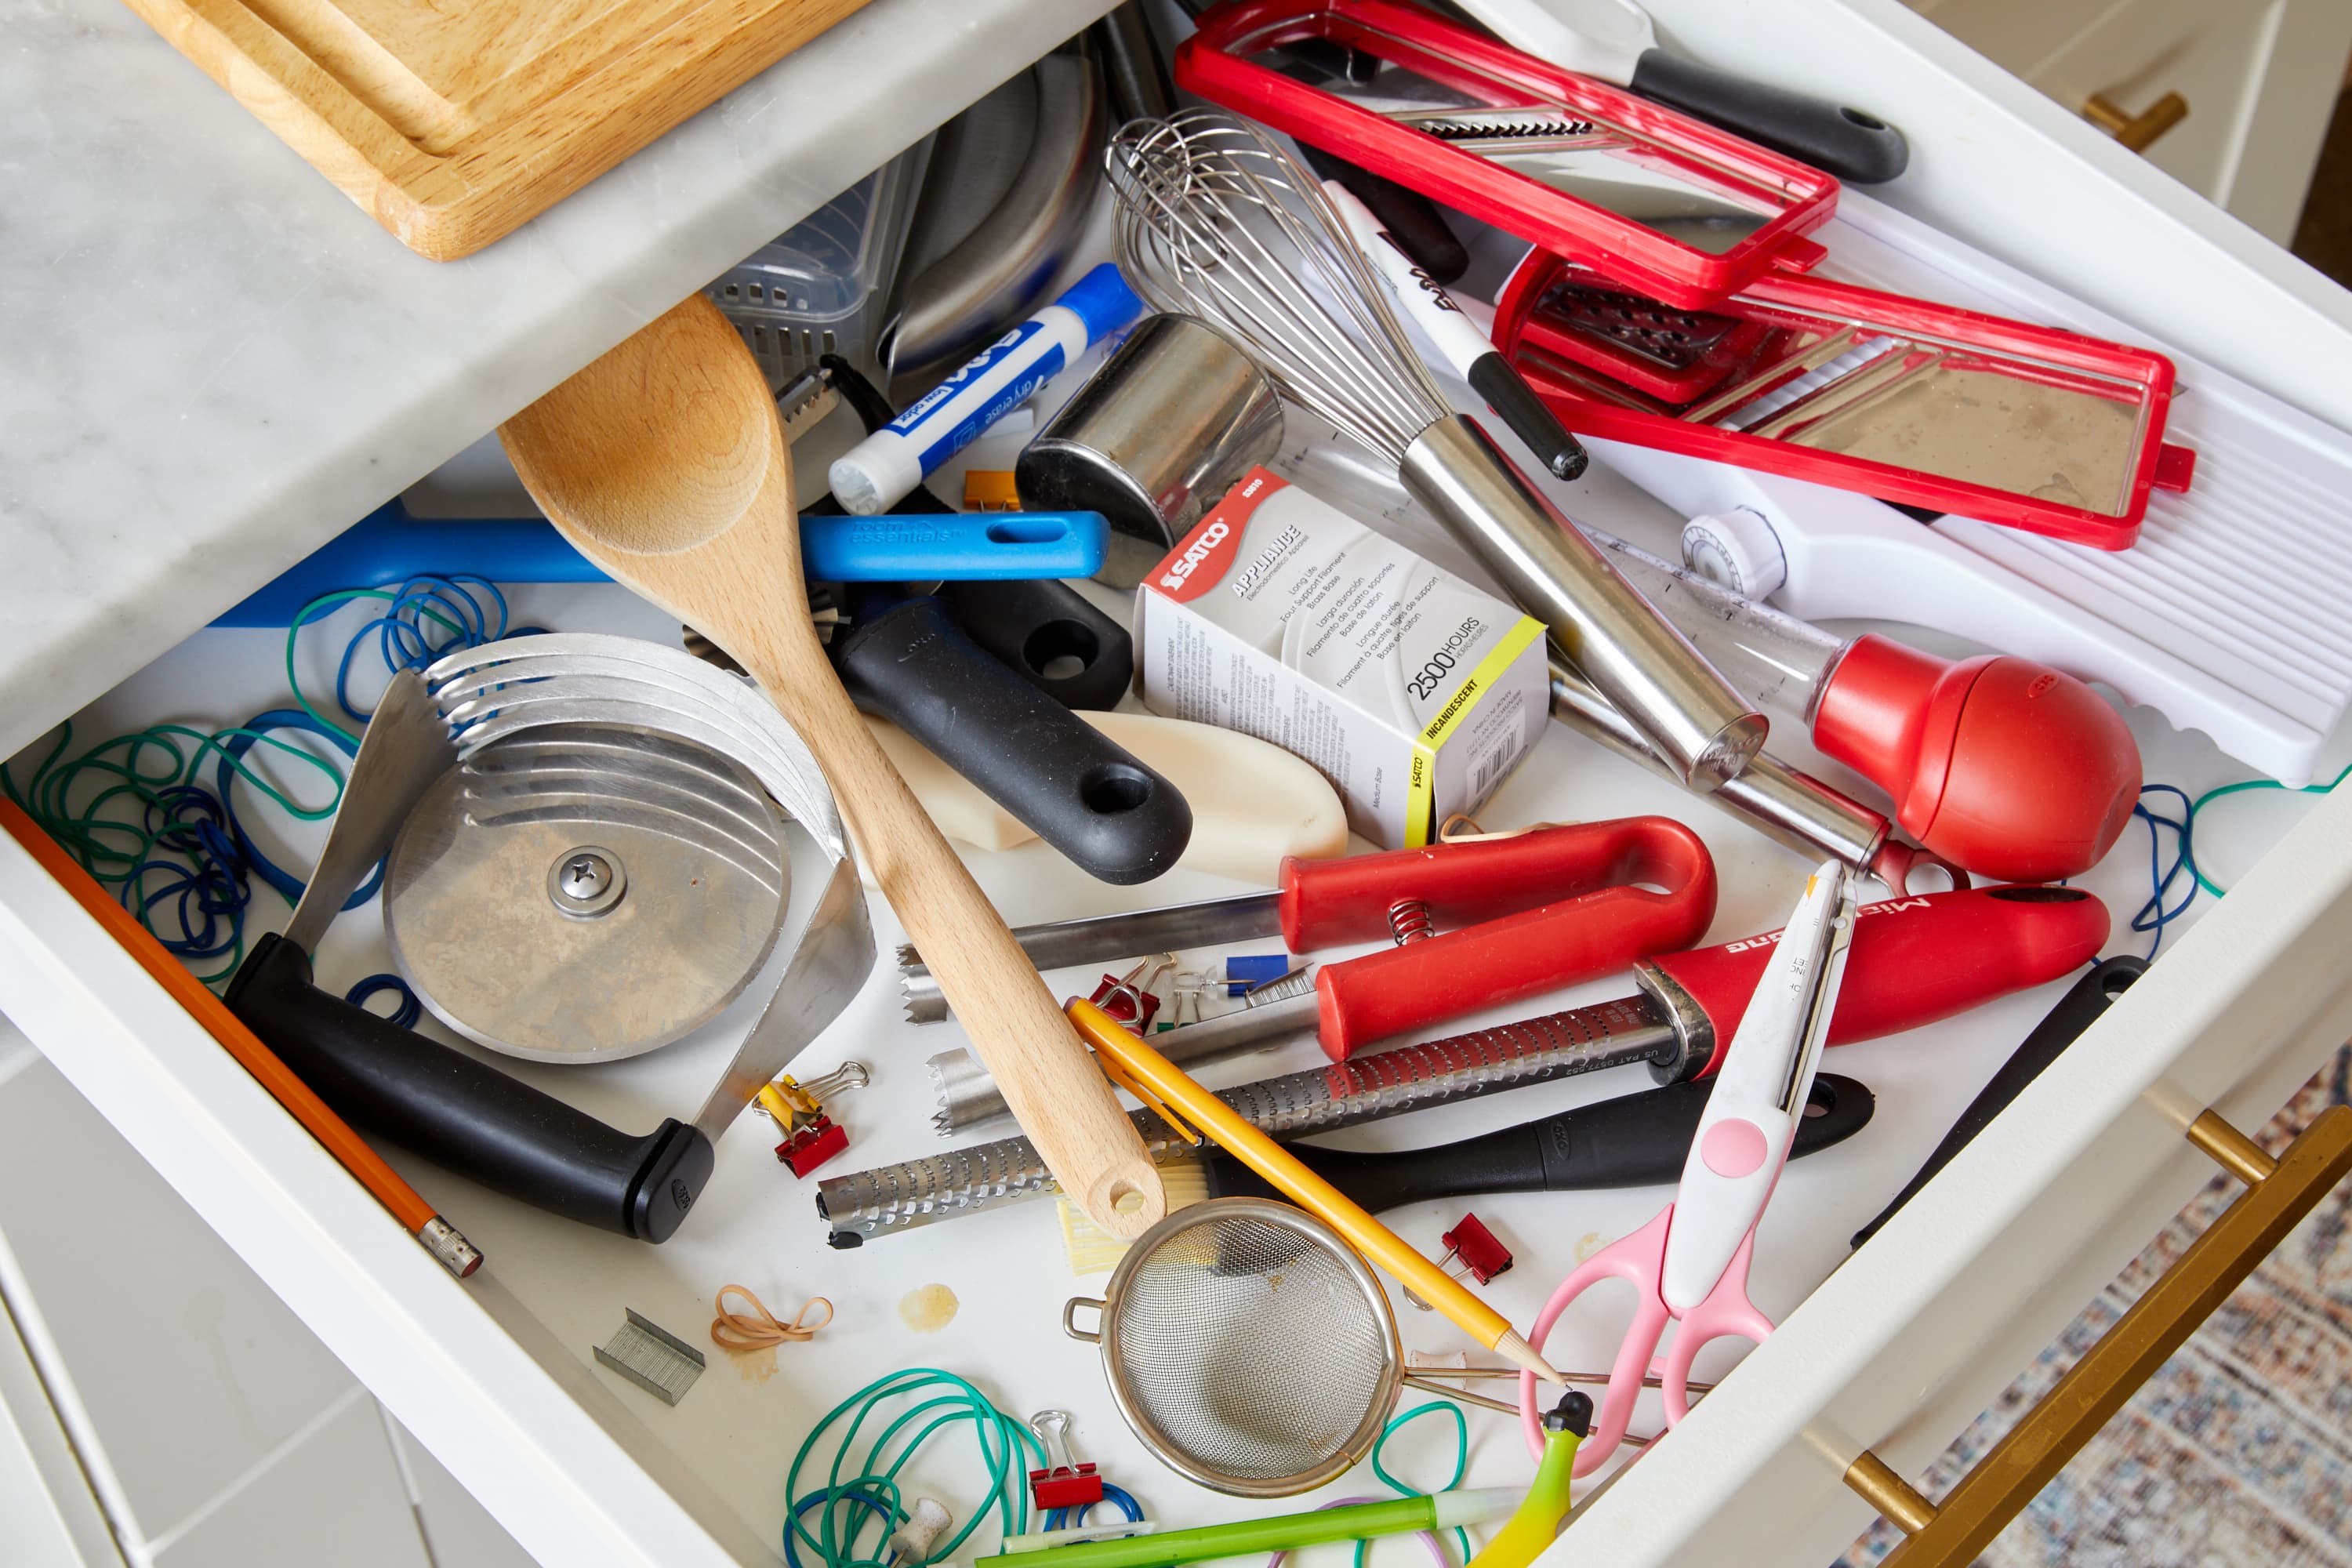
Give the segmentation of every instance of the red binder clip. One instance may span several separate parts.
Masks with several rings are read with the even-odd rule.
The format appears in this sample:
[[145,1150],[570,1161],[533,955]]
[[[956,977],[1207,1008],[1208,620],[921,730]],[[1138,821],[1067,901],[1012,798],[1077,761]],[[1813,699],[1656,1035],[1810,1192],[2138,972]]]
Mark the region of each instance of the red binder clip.
[[789,1167],[796,1177],[803,1178],[845,1150],[848,1142],[845,1130],[821,1114],[807,1118],[786,1140],[776,1146],[776,1157]]
[[1513,1268],[1513,1255],[1474,1214],[1467,1214],[1455,1227],[1440,1237],[1448,1249],[1440,1261],[1441,1267],[1458,1258],[1470,1276],[1481,1286]]
[[1037,1509],[1084,1508],[1102,1500],[1104,1484],[1094,1463],[1074,1463],[1067,1436],[1074,1420],[1066,1411],[1046,1410],[1030,1417],[1029,1426],[1036,1433],[1049,1460],[1049,1467],[1028,1472],[1034,1504]]
[[1137,981],[1149,966],[1148,961],[1122,978],[1106,973],[1088,999],[1139,1036],[1147,1032],[1161,1004],[1155,992]]

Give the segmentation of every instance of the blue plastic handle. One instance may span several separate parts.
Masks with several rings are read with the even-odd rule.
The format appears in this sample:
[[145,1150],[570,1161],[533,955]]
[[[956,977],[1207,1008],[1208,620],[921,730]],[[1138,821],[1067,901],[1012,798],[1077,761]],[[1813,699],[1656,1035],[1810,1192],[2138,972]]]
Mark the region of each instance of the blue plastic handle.
[[799,521],[803,564],[809,579],[840,583],[898,583],[1085,578],[1101,570],[1108,546],[1108,523],[1097,511],[861,515],[803,515]]
[[471,574],[498,583],[589,583],[608,581],[607,575],[566,542],[549,522],[536,519],[437,521],[414,519],[396,500],[375,510],[215,620],[214,626],[286,627],[305,605],[322,595],[346,589],[394,587],[419,574]]
[[[414,518],[397,499],[371,513],[210,624],[228,627],[285,627],[312,598],[343,589],[394,587],[419,574],[471,574],[498,583],[602,583],[609,578],[541,519],[436,521]],[[932,582],[1090,577],[1101,568],[1108,544],[1108,522],[1098,511],[862,517],[803,514],[800,521],[805,573],[812,578],[832,582]]]

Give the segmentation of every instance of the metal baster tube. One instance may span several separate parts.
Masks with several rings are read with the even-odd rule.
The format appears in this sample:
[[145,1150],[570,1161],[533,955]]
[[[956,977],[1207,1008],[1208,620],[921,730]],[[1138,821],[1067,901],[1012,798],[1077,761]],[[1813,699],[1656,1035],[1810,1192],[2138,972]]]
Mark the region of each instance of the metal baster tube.
[[[1702,797],[1776,842],[1808,857],[1825,855],[1878,879],[1899,896],[1915,869],[1934,868],[1958,889],[1970,885],[1966,871],[1894,837],[1887,818],[1767,753],[1759,753],[1738,776]],[[1550,664],[1550,704],[1554,718],[1610,750],[1671,779],[1673,771],[1591,685],[1556,658]]]

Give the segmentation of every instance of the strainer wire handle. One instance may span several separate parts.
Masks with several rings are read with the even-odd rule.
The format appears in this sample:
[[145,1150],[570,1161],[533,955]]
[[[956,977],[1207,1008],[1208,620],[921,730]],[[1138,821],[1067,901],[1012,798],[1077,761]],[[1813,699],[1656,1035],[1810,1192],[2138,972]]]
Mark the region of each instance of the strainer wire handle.
[[[1063,1315],[1063,1325],[1066,1334],[1070,1338],[1090,1343],[1100,1343],[1099,1316],[1108,1304],[1105,1300],[1091,1298],[1072,1298],[1066,1301]],[[1097,1315],[1097,1328],[1091,1331],[1080,1329],[1075,1322],[1075,1313],[1082,1308],[1093,1308]]]

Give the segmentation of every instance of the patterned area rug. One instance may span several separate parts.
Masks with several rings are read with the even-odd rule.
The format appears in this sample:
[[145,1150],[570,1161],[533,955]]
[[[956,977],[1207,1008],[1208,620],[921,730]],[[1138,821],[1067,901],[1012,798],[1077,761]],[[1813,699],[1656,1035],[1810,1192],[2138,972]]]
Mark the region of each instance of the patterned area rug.
[[[1990,1568],[2352,1568],[2352,1181],[2339,1186],[2004,1532],[1979,1562]],[[1921,1489],[1937,1499],[2044,1393],[2236,1195],[2236,1184],[2218,1176],[1928,1470]],[[2275,1154],[2327,1104],[2347,1102],[2352,1050],[2349,1045],[2266,1126],[2258,1141]],[[1882,1520],[1850,1548],[1837,1568],[1874,1568],[1901,1537]]]

